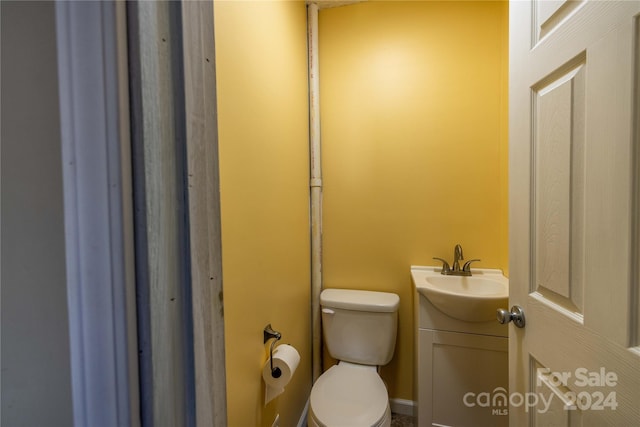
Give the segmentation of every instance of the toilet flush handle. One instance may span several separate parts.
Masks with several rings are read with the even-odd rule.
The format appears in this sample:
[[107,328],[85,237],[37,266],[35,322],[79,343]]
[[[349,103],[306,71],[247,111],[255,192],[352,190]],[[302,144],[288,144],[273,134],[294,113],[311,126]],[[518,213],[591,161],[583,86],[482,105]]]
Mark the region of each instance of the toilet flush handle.
[[327,308],[323,308],[322,311],[324,314],[328,314],[331,315],[335,314],[335,311]]

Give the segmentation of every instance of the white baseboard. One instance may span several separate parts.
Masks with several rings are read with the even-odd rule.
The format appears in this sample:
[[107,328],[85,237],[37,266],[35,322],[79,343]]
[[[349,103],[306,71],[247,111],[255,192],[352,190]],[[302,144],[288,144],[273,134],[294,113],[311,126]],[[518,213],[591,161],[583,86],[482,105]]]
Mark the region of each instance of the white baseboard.
[[418,405],[415,401],[403,399],[393,398],[389,400],[392,413],[411,416],[415,416],[415,407]]
[[307,420],[309,408],[310,401],[308,398],[307,401],[298,422],[297,427],[306,427],[307,425]]

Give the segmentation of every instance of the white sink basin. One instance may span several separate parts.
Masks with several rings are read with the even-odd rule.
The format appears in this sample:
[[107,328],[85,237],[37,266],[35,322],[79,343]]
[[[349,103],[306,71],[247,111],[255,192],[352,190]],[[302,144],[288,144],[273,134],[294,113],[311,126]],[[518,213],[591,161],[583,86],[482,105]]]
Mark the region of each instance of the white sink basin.
[[501,308],[506,308],[508,303],[508,279],[502,275],[501,270],[489,269],[472,269],[472,276],[453,276],[440,274],[441,267],[427,267],[411,266],[411,273],[416,291],[424,296],[438,309],[449,316],[463,321],[476,322],[496,320],[496,309]]

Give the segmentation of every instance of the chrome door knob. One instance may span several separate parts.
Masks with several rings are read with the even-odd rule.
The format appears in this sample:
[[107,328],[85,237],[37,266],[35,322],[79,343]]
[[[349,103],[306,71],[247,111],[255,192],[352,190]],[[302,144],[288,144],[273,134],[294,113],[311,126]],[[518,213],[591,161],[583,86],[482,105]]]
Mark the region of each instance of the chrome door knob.
[[501,308],[497,310],[497,321],[502,324],[506,324],[513,320],[514,325],[519,328],[523,328],[525,325],[525,318],[523,309],[519,305],[514,305],[510,311]]

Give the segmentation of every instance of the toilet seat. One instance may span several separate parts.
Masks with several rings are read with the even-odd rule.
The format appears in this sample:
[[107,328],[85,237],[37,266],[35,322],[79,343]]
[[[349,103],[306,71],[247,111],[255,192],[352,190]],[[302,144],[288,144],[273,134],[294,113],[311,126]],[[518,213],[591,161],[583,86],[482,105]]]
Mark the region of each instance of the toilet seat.
[[387,418],[390,418],[390,413],[387,390],[375,367],[342,362],[332,367],[319,377],[312,389],[310,399],[310,416],[318,424],[331,427],[344,426],[364,426],[368,427],[384,425],[388,425]]

